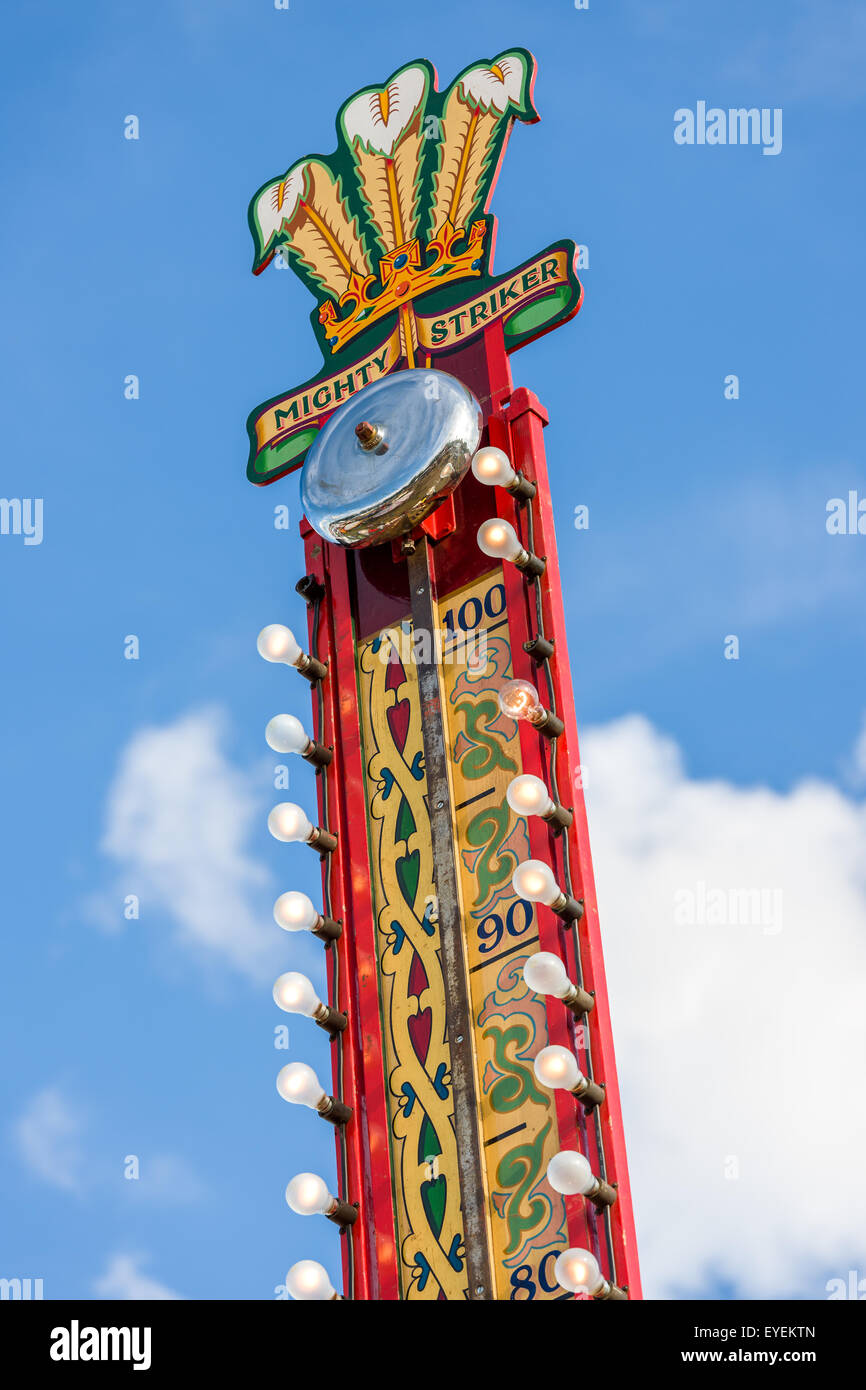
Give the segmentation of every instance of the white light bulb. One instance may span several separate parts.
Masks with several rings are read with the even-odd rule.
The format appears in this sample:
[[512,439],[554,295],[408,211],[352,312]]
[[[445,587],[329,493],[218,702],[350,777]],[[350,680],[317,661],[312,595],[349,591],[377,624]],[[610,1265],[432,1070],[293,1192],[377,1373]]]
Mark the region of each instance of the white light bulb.
[[597,1185],[589,1162],[584,1155],[576,1151],[564,1150],[553,1155],[547,1166],[547,1181],[553,1189],[563,1195],[587,1195]]
[[540,860],[530,859],[518,865],[512,876],[512,884],[515,894],[522,899],[542,903],[550,907],[562,894],[549,865]]
[[266,661],[295,666],[303,653],[290,629],[282,624],[270,624],[263,628],[258,636],[257,647],[260,654]]
[[321,1008],[321,1003],[310,980],[300,972],[287,972],[278,977],[273,988],[273,997],[276,1004],[284,1011],[314,1018],[317,1010]]
[[308,842],[313,835],[314,827],[300,807],[293,803],[283,802],[273,807],[268,817],[268,829],[275,838],[283,842]]
[[302,1260],[292,1266],[286,1276],[286,1288],[293,1299],[303,1301],[324,1301],[334,1299],[336,1292],[324,1267],[315,1260]]
[[304,893],[292,890],[281,894],[274,904],[273,915],[278,925],[288,931],[312,930],[318,922],[320,916],[310,898]]
[[582,1077],[576,1061],[572,1053],[563,1046],[552,1045],[542,1049],[534,1059],[534,1071],[537,1079],[543,1084],[553,1089],[565,1089],[571,1091],[578,1085]]
[[571,1248],[566,1250],[557,1258],[554,1268],[555,1277],[560,1286],[573,1293],[594,1293],[603,1282],[598,1264],[594,1256],[586,1250]]
[[275,751],[282,753],[293,753],[304,754],[310,747],[312,740],[305,730],[300,720],[290,714],[279,714],[272,718],[266,726],[265,735],[266,742]]
[[507,456],[502,449],[492,446],[486,446],[478,451],[474,456],[471,464],[472,472],[478,480],[486,485],[507,487],[516,479],[516,474]]
[[562,999],[572,991],[572,985],[564,965],[560,958],[552,952],[539,951],[528,957],[523,968],[523,976],[526,984],[536,993],[553,996]]
[[517,815],[545,815],[555,810],[555,804],[543,780],[531,774],[521,774],[511,781],[506,791],[506,798],[509,806]]
[[533,720],[545,713],[540,703],[537,690],[531,682],[523,680],[510,680],[501,686],[497,695],[499,706],[503,713],[515,720]]
[[282,1098],[292,1103],[302,1104],[312,1109],[316,1109],[322,1100],[327,1097],[315,1072],[306,1063],[296,1062],[288,1064],[281,1069],[277,1077],[277,1089]]
[[302,1215],[325,1214],[333,1204],[334,1199],[323,1179],[315,1174],[307,1172],[296,1175],[287,1186],[285,1196],[287,1203],[292,1210]]
[[491,518],[480,525],[477,534],[477,543],[482,552],[496,559],[516,560],[525,552],[517,535],[510,523],[500,518]]

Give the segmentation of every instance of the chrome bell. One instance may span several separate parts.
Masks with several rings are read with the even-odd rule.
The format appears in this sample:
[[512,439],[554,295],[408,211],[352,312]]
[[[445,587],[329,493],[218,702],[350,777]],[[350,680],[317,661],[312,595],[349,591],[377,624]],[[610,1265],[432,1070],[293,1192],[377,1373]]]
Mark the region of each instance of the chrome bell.
[[361,389],[335,410],[310,447],[302,470],[300,483],[302,506],[312,526],[325,539],[350,548],[373,546],[409,532],[429,515],[465,476],[480,440],[484,417],[474,395],[456,377],[431,369],[417,368],[397,371]]

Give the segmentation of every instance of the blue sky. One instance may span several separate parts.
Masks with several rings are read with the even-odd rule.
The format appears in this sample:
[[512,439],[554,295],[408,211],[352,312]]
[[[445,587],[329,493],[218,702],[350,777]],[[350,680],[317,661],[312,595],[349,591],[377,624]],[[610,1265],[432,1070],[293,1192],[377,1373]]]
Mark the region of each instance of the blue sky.
[[[575,322],[512,358],[515,381],[537,390],[551,413],[547,442],[566,595],[579,727],[600,727],[598,757],[637,783],[668,737],[682,758],[676,789],[725,786],[717,828],[757,806],[756,839],[783,840],[811,890],[831,864],[848,965],[863,962],[863,859],[835,859],[840,843],[862,845],[864,668],[866,539],[826,534],[826,501],[866,487],[863,468],[862,146],[866,26],[861,8],[844,0],[618,3],[576,12],[568,0],[416,6],[293,0],[285,13],[265,0],[179,0],[74,6],[51,0],[5,15],[1,96],[7,202],[2,238],[3,495],[44,498],[43,543],[0,535],[3,816],[0,850],[6,936],[0,1014],[5,1066],[0,1084],[0,1276],[44,1277],[46,1298],[167,1289],[186,1297],[270,1298],[292,1260],[311,1254],[338,1272],[335,1233],[288,1211],[282,1188],[299,1168],[334,1173],[331,1130],[277,1098],[270,979],[295,964],[322,983],[319,947],[283,940],[269,913],[275,893],[293,885],[315,894],[316,859],[274,843],[264,830],[274,761],[262,739],[267,718],[283,709],[308,717],[308,688],[255,656],[255,633],[268,621],[304,626],[293,584],[302,571],[296,477],[259,491],[245,481],[247,411],[317,370],[308,295],[290,274],[252,275],[246,208],[253,191],[304,153],[334,149],[334,116],[344,97],[419,55],[431,58],[444,84],[470,61],[522,44],[537,55],[540,125],[515,129],[493,203],[500,219],[496,266],[503,271],[564,235],[589,247],[585,305]],[[674,111],[698,103],[784,109],[783,152],[674,144]],[[773,1266],[762,1274],[764,1291],[822,1296],[824,1279],[866,1255],[839,1215],[838,1241],[804,1243],[805,1285]],[[742,1293],[710,1238],[702,1251],[684,1244],[678,1273],[658,1258],[655,1292]],[[294,1021],[291,1051],[328,1073],[327,1043]],[[610,865],[626,854],[603,815],[617,806],[588,797]],[[611,935],[640,908],[640,852],[633,852],[634,896],[604,918]],[[637,1212],[651,1252],[660,1244],[647,1177]],[[313,772],[293,767],[293,797],[314,805]],[[765,1047],[768,1080],[790,1054],[780,1033]],[[141,919],[123,922],[123,897],[140,893]],[[694,1189],[695,1213],[713,1202],[711,1177]],[[156,824],[147,805],[151,775],[164,811]],[[288,533],[272,526],[277,502],[292,510]],[[128,1154],[140,1156],[141,1182],[123,1180]],[[140,376],[140,400],[123,399],[126,374]],[[726,635],[740,637],[740,661],[723,660]],[[126,115],[140,117],[140,140],[122,138]],[[590,506],[589,531],[571,525],[576,505]],[[127,634],[140,638],[140,660],[123,659]],[[723,397],[728,373],[740,377],[740,399]],[[637,1102],[631,1153],[645,1131]]]

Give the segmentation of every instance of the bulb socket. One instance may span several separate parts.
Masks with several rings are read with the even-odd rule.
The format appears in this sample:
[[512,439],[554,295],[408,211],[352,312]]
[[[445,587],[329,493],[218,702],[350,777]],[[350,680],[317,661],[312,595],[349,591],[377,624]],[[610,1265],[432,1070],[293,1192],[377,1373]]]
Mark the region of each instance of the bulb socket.
[[325,595],[325,588],[313,574],[307,574],[296,583],[295,590],[308,604],[312,604],[323,599]]
[[507,491],[513,496],[525,500],[531,500],[536,496],[537,492],[536,484],[532,482],[519,470],[515,470],[516,477],[511,483],[507,485]]
[[311,739],[308,749],[302,755],[303,759],[317,767],[324,767],[331,764],[333,757],[333,751],[331,747],[327,747]]
[[524,650],[528,653],[533,661],[538,664],[553,657],[555,646],[554,641],[539,635],[523,643]]
[[586,1198],[599,1210],[612,1206],[617,1201],[617,1193],[614,1187],[602,1180],[597,1178],[595,1182],[595,1186],[590,1193],[586,1194]]
[[514,562],[527,578],[537,579],[544,573],[546,566],[546,559],[535,555],[524,550],[517,557]]
[[554,829],[554,833],[560,834],[563,829],[569,828],[573,822],[573,815],[572,811],[560,805],[556,804],[553,809],[542,816],[542,819]]
[[318,1114],[335,1126],[347,1124],[354,1111],[338,1098],[330,1096],[324,1096],[317,1107]]
[[316,1024],[331,1035],[333,1039],[346,1028],[348,1021],[347,1015],[343,1012],[334,1009],[323,1002],[316,1011],[313,1017]]
[[358,1217],[358,1205],[345,1202],[335,1199],[333,1205],[325,1214],[328,1220],[339,1226],[343,1231],[354,1224]]
[[337,836],[322,827],[316,827],[308,843],[322,855],[334,852],[336,850],[338,842]]
[[312,929],[312,934],[326,943],[339,939],[343,930],[342,921],[320,916],[317,923]]
[[624,1289],[603,1279],[600,1288],[592,1294],[593,1299],[597,1301],[628,1301],[629,1297],[628,1292]]
[[308,654],[302,654],[297,664],[296,668],[303,677],[312,683],[322,680],[327,676],[328,669],[327,664]]
[[581,1103],[587,1112],[602,1104],[605,1098],[605,1091],[603,1086],[583,1077],[572,1093]]
[[570,992],[561,1001],[569,1008],[576,1018],[580,1018],[594,1010],[595,1002],[593,995],[576,985],[572,985]]
[[581,902],[563,893],[551,905],[552,910],[565,922],[579,921],[582,917],[584,910]]
[[549,710],[543,710],[540,716],[529,721],[538,732],[548,739],[553,739],[563,735],[565,728],[563,721]]

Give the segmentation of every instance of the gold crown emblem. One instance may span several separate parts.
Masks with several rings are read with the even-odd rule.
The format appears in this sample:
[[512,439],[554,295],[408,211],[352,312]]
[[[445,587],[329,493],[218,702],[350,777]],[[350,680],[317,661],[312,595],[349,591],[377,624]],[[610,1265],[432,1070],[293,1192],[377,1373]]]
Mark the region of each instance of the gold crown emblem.
[[[446,221],[439,233],[425,248],[434,255],[429,265],[423,265],[421,243],[416,237],[380,259],[378,281],[382,287],[379,293],[371,292],[377,284],[377,276],[352,274],[347,288],[336,303],[330,299],[320,308],[319,321],[324,326],[327,343],[336,354],[353,338],[373,324],[418,297],[457,279],[480,275],[482,270],[486,223],[480,219],[472,223],[468,233]],[[342,317],[338,317],[338,307],[342,309],[349,305],[354,306]],[[463,250],[454,250],[459,242],[466,242]]]

